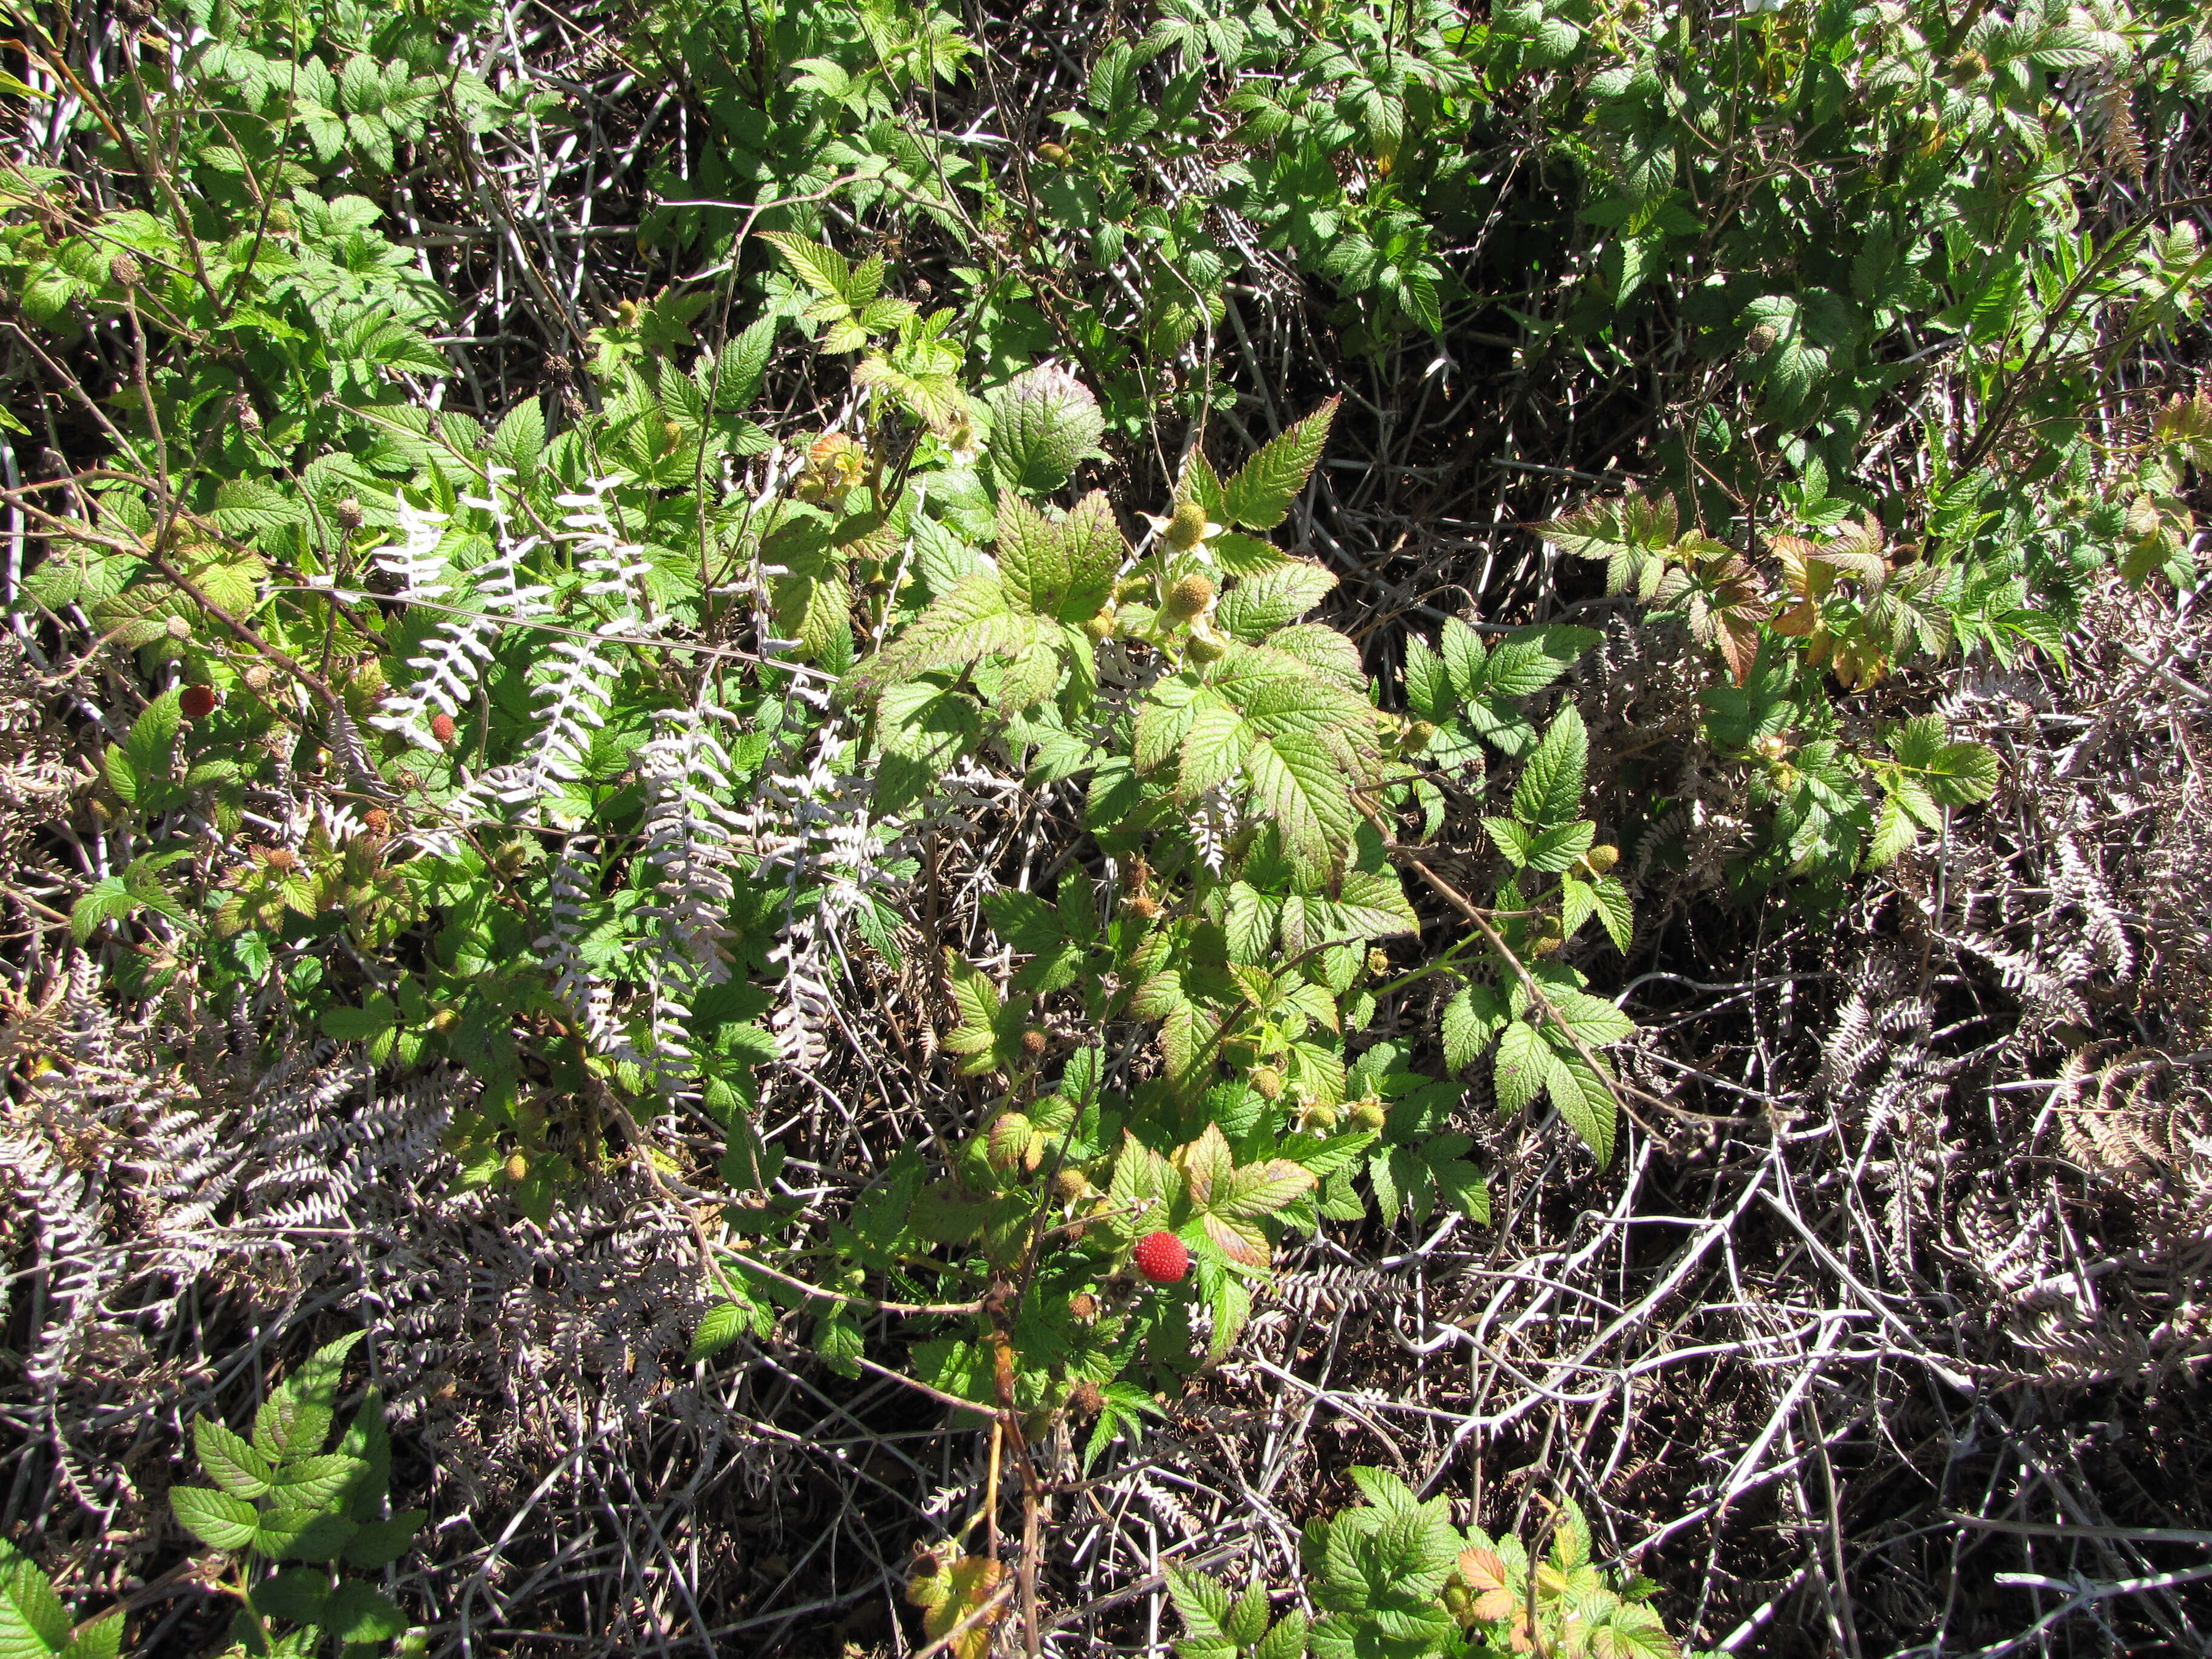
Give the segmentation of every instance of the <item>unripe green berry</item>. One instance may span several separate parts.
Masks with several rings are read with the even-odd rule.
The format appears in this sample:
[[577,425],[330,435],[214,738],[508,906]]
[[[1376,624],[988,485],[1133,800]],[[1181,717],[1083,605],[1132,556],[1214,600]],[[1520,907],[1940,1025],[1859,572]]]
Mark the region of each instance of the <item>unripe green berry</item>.
[[1187,644],[1187,653],[1192,661],[1203,665],[1218,661],[1226,654],[1229,642],[1226,637],[1210,629],[1194,628]]
[[1054,1178],[1054,1189],[1057,1197],[1063,1202],[1075,1203],[1091,1192],[1091,1182],[1082,1170],[1070,1167],[1062,1169]]
[[1197,502],[1186,500],[1176,502],[1166,534],[1170,544],[1179,550],[1187,550],[1202,541],[1207,520],[1204,507]]
[[1167,595],[1164,608],[1169,615],[1180,620],[1188,621],[1201,616],[1212,603],[1217,590],[1211,579],[1202,574],[1193,573],[1182,578],[1173,584]]
[[1254,1068],[1249,1077],[1253,1088],[1265,1099],[1271,1102],[1279,1098],[1283,1091],[1284,1079],[1279,1070],[1272,1065],[1261,1065]]
[[1425,750],[1437,734],[1439,728],[1434,722],[1425,720],[1415,720],[1406,729],[1402,746],[1407,753],[1417,753]]
[[1115,630],[1117,621],[1115,608],[1110,604],[1085,621],[1082,625],[1086,635],[1095,641],[1103,642],[1112,637]]
[[1362,1097],[1354,1106],[1351,1115],[1351,1122],[1355,1128],[1378,1133],[1387,1123],[1387,1109],[1380,1099],[1371,1096]]
[[1591,848],[1584,856],[1584,861],[1594,874],[1602,876],[1617,866],[1620,856],[1618,848],[1610,844],[1600,844]]

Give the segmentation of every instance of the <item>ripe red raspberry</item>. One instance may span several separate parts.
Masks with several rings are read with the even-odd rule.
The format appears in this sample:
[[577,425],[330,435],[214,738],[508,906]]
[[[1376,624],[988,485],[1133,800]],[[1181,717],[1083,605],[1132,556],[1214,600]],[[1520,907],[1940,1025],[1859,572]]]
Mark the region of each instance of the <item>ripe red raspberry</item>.
[[1187,1248],[1174,1234],[1164,1231],[1153,1232],[1135,1243],[1133,1254],[1135,1265],[1146,1279],[1156,1284],[1171,1284],[1182,1281],[1188,1270],[1189,1256]]
[[430,730],[436,741],[442,746],[451,744],[457,727],[452,716],[442,712],[434,715],[430,721]]
[[184,718],[195,721],[204,719],[212,713],[221,702],[221,694],[210,686],[192,684],[183,688],[179,699],[179,709]]

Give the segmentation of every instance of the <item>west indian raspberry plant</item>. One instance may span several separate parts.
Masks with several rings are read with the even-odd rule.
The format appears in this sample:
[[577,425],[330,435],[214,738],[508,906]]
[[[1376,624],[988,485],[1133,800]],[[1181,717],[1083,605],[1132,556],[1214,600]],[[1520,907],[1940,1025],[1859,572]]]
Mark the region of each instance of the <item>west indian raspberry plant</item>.
[[23,0],[0,86],[0,904],[2,1652],[787,1653],[1157,1651],[1266,1655],[1662,1654],[1684,1643],[1950,1655],[2072,1641],[2184,1646],[2206,1617],[2181,1494],[2212,1476],[2182,1383],[2212,1351],[2198,1292],[2208,1043],[2203,643],[2208,21],[2179,0],[2081,6],[1316,0],[963,9],[922,0],[746,4]]

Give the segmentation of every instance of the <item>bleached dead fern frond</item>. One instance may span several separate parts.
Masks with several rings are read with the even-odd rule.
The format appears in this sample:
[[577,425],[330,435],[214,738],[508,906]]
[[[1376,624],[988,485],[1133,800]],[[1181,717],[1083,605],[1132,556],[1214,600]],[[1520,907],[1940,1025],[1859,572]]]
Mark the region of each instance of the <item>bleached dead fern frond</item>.
[[583,491],[556,497],[583,580],[579,595],[598,613],[586,637],[555,635],[532,672],[532,696],[538,724],[522,762],[504,771],[492,792],[506,803],[544,809],[562,787],[583,777],[594,733],[605,725],[618,673],[605,654],[611,639],[650,634],[659,619],[643,617],[636,603],[641,583],[651,568],[641,547],[623,538],[607,507],[608,495],[625,480],[617,473],[593,480]]
[[2083,850],[2075,832],[2058,833],[2054,841],[2058,868],[2051,875],[2054,899],[2079,907],[2087,920],[2082,936],[2094,966],[2107,969],[2124,982],[2134,971],[2134,949],[2104,878]]
[[499,483],[511,470],[493,467],[487,497],[462,497],[462,504],[489,512],[495,523],[493,556],[465,574],[454,571],[442,553],[448,524],[446,516],[398,501],[401,543],[377,557],[378,567],[398,583],[395,599],[433,602],[467,611],[466,616],[443,613],[419,654],[407,659],[419,675],[411,688],[386,696],[370,723],[405,736],[418,747],[434,751],[443,748],[429,727],[430,710],[458,720],[492,654],[491,643],[504,626],[550,614],[550,589],[525,578],[520,565],[541,544],[535,535],[516,541],[510,536]]
[[2033,1019],[2048,1024],[2087,1023],[2087,1004],[2063,978],[2027,953],[2009,947],[2000,940],[1970,933],[1948,940],[1996,969],[2005,986],[2021,994],[2026,1012]]
[[641,750],[641,775],[647,799],[641,826],[644,856],[659,874],[653,889],[659,901],[650,917],[666,941],[668,952],[702,983],[718,983],[728,978],[729,910],[732,897],[733,835],[743,824],[727,802],[735,791],[732,762],[717,732],[735,718],[709,702],[692,708],[662,712],[662,732]]
[[808,1071],[822,1063],[838,1019],[835,982],[842,975],[842,929],[854,919],[873,916],[877,889],[884,884],[890,828],[874,821],[872,781],[834,764],[847,745],[842,730],[831,726],[817,732],[803,763],[794,754],[772,757],[738,817],[740,844],[758,872],[779,872],[783,879],[783,923],[769,962],[781,971],[777,1005],[769,1020],[786,1062]]
[[34,1223],[34,1256],[43,1271],[46,1318],[23,1364],[25,1374],[36,1387],[50,1391],[58,1382],[81,1330],[97,1306],[100,1293],[117,1269],[106,1240],[98,1200],[83,1175],[62,1165],[51,1142],[25,1125],[0,1131],[0,1177],[22,1216]]

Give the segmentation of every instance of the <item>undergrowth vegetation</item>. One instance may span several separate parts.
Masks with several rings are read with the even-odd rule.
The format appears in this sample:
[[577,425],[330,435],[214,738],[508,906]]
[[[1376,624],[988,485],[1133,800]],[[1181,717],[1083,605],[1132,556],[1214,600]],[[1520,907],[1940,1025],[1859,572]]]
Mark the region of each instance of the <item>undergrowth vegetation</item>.
[[[938,1652],[1632,1656],[1775,1646],[1928,1654],[2184,1640],[2201,1571],[2168,1562],[2212,1439],[2180,1402],[2212,1346],[2200,1297],[2209,1155],[2202,624],[2212,24],[2183,0],[1680,5],[1642,0],[1164,0],[1134,9],[830,3],[9,0],[0,203],[0,502],[5,503],[7,1279],[0,1653]],[[2168,1483],[2122,1477],[2123,1443],[2155,1432]]]

